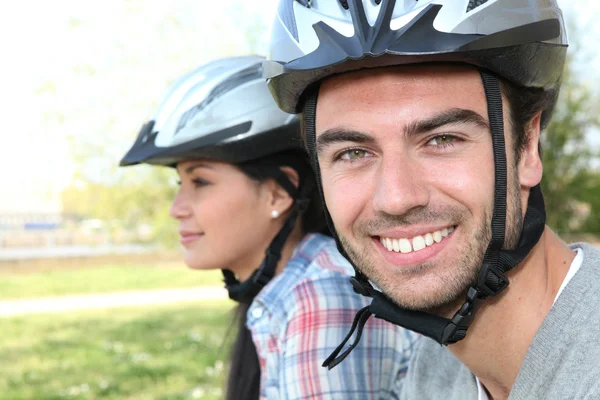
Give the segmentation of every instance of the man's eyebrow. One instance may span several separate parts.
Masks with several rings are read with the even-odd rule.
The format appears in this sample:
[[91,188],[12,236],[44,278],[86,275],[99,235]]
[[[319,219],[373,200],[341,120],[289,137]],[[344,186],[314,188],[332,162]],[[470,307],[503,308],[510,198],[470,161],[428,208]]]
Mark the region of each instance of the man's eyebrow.
[[453,108],[427,119],[413,122],[406,125],[404,129],[405,136],[411,136],[431,131],[450,124],[473,124],[489,130],[489,125],[486,119],[478,113],[472,110],[467,109]]
[[[485,118],[475,111],[467,109],[454,108],[442,112],[426,119],[412,122],[408,124],[404,127],[404,135],[411,136],[429,132],[449,124],[473,124],[489,130],[489,125]],[[327,130],[318,136],[316,141],[317,153],[321,153],[325,151],[327,147],[335,143],[346,142],[351,142],[357,144],[371,144],[376,141],[374,137],[366,133],[349,129],[339,128],[332,128]]]
[[362,132],[340,128],[333,128],[328,130],[317,136],[317,153],[322,153],[326,148],[332,144],[342,142],[352,142],[358,144],[367,144],[372,143],[376,140],[368,134]]

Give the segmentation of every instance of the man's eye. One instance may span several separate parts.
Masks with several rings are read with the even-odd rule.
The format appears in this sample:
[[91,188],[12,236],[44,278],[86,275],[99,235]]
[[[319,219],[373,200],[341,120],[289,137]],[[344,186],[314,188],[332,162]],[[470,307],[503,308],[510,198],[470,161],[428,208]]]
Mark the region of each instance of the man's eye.
[[356,149],[352,149],[354,150],[349,150],[342,153],[340,157],[341,159],[346,160],[356,160],[368,157],[370,156],[370,153],[364,150]]
[[441,146],[441,147],[452,144],[456,139],[454,136],[448,135],[441,135],[433,138],[427,143],[430,145],[437,146]]

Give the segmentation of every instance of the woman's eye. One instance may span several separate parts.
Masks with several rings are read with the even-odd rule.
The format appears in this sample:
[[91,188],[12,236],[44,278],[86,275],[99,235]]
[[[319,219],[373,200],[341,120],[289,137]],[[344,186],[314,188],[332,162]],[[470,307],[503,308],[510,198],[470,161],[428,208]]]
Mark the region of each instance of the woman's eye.
[[208,185],[208,182],[201,179],[193,179],[192,182],[196,188],[202,187]]
[[456,139],[454,136],[448,135],[440,135],[431,139],[428,143],[429,145],[438,146],[443,146],[452,144]]
[[356,149],[352,149],[354,150],[349,150],[342,153],[340,157],[341,159],[346,160],[355,160],[365,158],[370,156],[370,153],[364,150]]

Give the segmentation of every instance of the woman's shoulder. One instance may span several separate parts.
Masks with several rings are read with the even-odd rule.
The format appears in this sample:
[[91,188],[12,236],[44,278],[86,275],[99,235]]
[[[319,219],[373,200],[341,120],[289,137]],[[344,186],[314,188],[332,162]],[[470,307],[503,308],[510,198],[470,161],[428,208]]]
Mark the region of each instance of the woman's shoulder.
[[295,254],[295,258],[304,264],[305,277],[309,279],[314,279],[323,276],[352,276],[354,272],[353,268],[346,258],[338,252],[334,239],[328,236],[320,234],[309,234],[299,245]]
[[300,244],[296,250],[294,257],[289,266],[295,270],[296,280],[295,278],[296,285],[308,284],[309,283],[318,284],[319,282],[344,281],[344,289],[351,288],[348,279],[355,274],[352,266],[345,257],[341,255],[336,246],[335,241],[331,237],[320,234],[309,234]]
[[287,280],[287,293],[286,298],[292,300],[285,303],[287,311],[310,308],[346,308],[354,310],[368,304],[368,300],[354,292],[349,280],[354,274],[354,270],[350,263],[338,252],[335,242],[332,238],[314,233],[310,239],[298,250],[295,265],[289,265],[294,271],[288,271],[293,275],[293,279]]
[[292,256],[281,273],[276,276],[258,295],[252,303],[260,303],[274,315],[281,318],[283,314],[289,314],[302,307],[301,303],[309,301],[308,296],[312,298],[322,297],[331,298],[347,292],[353,293],[348,279],[353,275],[353,268],[336,249],[335,241],[330,237],[320,234],[307,234],[297,246]]

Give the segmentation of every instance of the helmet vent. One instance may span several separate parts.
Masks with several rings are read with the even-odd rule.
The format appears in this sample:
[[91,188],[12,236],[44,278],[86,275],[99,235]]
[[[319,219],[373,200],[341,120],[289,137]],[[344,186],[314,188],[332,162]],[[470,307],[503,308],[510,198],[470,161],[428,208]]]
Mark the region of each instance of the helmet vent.
[[299,40],[298,33],[295,16],[294,17],[293,3],[288,1],[281,1],[279,4],[278,14],[279,14],[284,24],[296,40],[297,41]]
[[[349,9],[348,0],[339,0],[340,3],[345,10]],[[374,1],[376,5],[380,5],[380,4],[382,0],[374,0]]]
[[232,75],[226,80],[217,85],[204,100],[184,113],[181,116],[174,134],[175,135],[181,131],[191,119],[204,109],[211,103],[220,97],[240,86],[254,80],[262,78],[262,65],[254,65]]
[[470,0],[468,4],[466,12],[468,12],[467,13],[480,6],[486,3],[489,0]]

